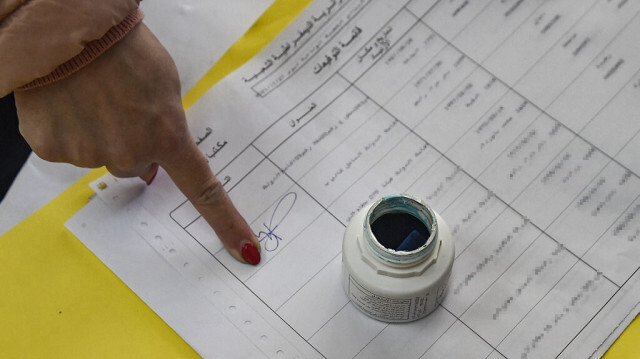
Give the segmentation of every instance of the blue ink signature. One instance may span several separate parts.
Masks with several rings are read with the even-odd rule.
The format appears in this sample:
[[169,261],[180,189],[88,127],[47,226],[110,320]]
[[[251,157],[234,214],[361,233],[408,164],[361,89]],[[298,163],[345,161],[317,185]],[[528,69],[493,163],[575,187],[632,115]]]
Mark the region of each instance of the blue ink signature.
[[275,232],[282,222],[288,215],[291,211],[297,199],[297,194],[294,192],[290,192],[281,197],[274,209],[270,219],[269,223],[262,223],[266,230],[258,232],[257,236],[263,248],[267,251],[271,252],[277,249],[282,238],[278,235]]

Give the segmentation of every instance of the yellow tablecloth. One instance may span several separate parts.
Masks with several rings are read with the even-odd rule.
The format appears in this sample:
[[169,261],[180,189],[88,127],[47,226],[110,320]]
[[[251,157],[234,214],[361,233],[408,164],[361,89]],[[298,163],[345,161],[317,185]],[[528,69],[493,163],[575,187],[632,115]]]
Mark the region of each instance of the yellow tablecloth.
[[[0,238],[0,358],[190,358],[199,356],[80,242],[64,226],[64,222],[85,205],[92,193],[87,184],[107,172],[103,168],[91,172],[60,195]],[[311,0],[277,0],[238,43],[237,42],[184,98],[185,109],[189,107],[216,82],[257,53],[308,4]],[[640,324],[637,320],[625,332],[607,354],[605,358],[640,358],[640,345],[633,340],[640,338]]]

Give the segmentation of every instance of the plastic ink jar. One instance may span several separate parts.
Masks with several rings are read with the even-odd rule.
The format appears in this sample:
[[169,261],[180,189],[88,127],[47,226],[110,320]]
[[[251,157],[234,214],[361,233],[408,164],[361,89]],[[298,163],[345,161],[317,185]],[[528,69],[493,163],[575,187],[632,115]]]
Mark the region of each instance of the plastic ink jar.
[[427,205],[421,201],[408,195],[390,195],[379,200],[355,214],[348,225],[344,234],[342,255],[343,271],[343,286],[348,297],[357,308],[372,318],[386,322],[407,322],[419,319],[431,313],[445,297],[447,285],[454,259],[454,245],[452,235],[445,221]]

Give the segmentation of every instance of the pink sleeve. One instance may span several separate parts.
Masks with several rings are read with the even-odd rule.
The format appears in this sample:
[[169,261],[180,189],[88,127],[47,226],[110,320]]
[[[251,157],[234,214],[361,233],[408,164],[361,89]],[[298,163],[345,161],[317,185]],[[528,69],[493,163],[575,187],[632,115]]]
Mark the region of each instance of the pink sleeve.
[[0,97],[18,88],[26,89],[44,85],[66,77],[90,62],[123,37],[142,20],[142,14],[138,8],[138,0],[6,0],[0,7]]

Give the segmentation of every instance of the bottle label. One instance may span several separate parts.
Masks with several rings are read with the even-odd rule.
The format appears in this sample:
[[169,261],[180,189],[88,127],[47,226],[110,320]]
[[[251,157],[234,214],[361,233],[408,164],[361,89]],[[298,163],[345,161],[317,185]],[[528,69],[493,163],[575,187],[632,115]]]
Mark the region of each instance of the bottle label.
[[349,297],[354,304],[362,311],[373,317],[383,321],[405,321],[417,319],[431,312],[436,303],[433,300],[429,301],[430,292],[411,298],[392,298],[371,292],[357,282],[353,277],[349,276]]

